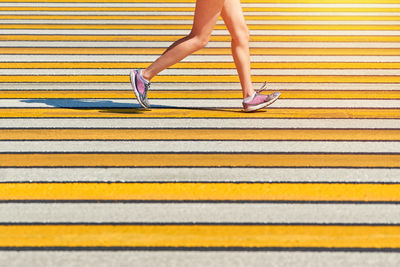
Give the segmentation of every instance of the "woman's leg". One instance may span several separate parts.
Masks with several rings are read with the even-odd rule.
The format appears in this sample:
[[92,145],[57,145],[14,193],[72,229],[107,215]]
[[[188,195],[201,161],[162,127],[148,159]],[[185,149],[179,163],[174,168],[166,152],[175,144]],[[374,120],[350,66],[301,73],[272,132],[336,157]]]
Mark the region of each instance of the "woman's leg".
[[173,44],[153,63],[148,67],[142,71],[143,77],[149,81],[156,75],[163,70],[180,61],[194,52],[202,48],[207,44],[213,29],[220,15],[225,2],[229,2],[233,0],[197,0],[196,5],[194,19],[191,33],[187,36],[177,41]]
[[230,33],[232,38],[231,45],[232,49],[232,53],[242,88],[243,98],[246,98],[253,95],[255,91],[254,90],[252,85],[251,76],[250,63],[249,40],[249,33],[242,10],[240,0],[230,0],[226,1],[222,10],[221,15]]

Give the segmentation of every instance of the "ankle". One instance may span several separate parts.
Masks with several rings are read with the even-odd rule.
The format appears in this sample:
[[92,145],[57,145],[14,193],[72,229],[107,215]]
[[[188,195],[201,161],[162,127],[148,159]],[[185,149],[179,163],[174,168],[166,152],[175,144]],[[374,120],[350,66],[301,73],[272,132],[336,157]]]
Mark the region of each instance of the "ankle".
[[254,93],[247,97],[244,97],[243,102],[246,103],[251,102],[254,98],[256,94],[256,92],[254,92]]
[[246,98],[254,96],[255,92],[256,94],[255,90],[251,90],[243,92],[243,99],[247,99]]
[[141,74],[142,76],[145,80],[149,81],[151,80],[151,76],[149,74],[146,69],[142,69]]

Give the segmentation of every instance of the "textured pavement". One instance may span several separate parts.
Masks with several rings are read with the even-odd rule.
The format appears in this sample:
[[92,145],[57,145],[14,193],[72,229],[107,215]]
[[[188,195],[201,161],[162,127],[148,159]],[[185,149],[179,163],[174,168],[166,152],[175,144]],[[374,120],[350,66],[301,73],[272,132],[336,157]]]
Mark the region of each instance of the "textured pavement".
[[248,114],[242,112],[240,87],[230,52],[230,38],[221,20],[218,24],[208,46],[162,73],[154,79],[149,97],[152,108],[144,111],[137,103],[129,83],[129,70],[147,67],[173,42],[190,31],[194,2],[189,0],[61,1],[56,0],[24,1],[0,0],[0,266],[102,266],[400,266],[400,2],[396,0],[279,0],[247,0],[242,2],[251,35],[252,73],[256,87],[268,80],[268,92],[279,90],[282,98],[266,110]]

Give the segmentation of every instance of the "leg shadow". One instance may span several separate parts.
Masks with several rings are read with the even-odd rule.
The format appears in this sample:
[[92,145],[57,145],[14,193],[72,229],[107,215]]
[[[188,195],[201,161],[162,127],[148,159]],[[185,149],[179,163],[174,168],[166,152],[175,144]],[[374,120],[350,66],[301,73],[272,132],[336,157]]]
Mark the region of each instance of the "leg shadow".
[[[91,109],[92,110],[97,110],[102,113],[130,114],[139,114],[151,111],[151,109],[167,109],[188,110],[196,110],[211,111],[233,113],[243,113],[243,109],[233,109],[230,107],[184,107],[165,105],[151,105],[150,109],[144,109],[140,104],[134,103],[120,103],[108,100],[86,99],[28,99],[26,100],[21,100],[21,102],[28,103],[33,103],[44,104],[51,107],[60,108],[70,109],[85,110]],[[265,112],[264,110],[252,112],[254,113]]]

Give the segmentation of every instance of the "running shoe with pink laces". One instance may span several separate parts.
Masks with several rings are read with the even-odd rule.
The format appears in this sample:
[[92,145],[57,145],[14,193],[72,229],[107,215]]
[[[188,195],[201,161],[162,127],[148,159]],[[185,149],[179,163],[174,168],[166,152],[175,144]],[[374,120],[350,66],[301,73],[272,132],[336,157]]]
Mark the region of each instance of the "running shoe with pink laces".
[[256,92],[252,100],[248,102],[243,101],[243,107],[245,112],[252,112],[270,105],[276,101],[279,98],[280,94],[279,92],[275,92],[271,94],[267,95],[260,94],[265,88],[267,84],[266,81],[261,88],[260,90],[256,91]]
[[150,105],[147,99],[147,93],[150,87],[150,82],[143,78],[141,70],[133,70],[130,74],[130,80],[135,94],[138,101],[141,105],[141,106],[145,108],[149,108],[151,106]]

